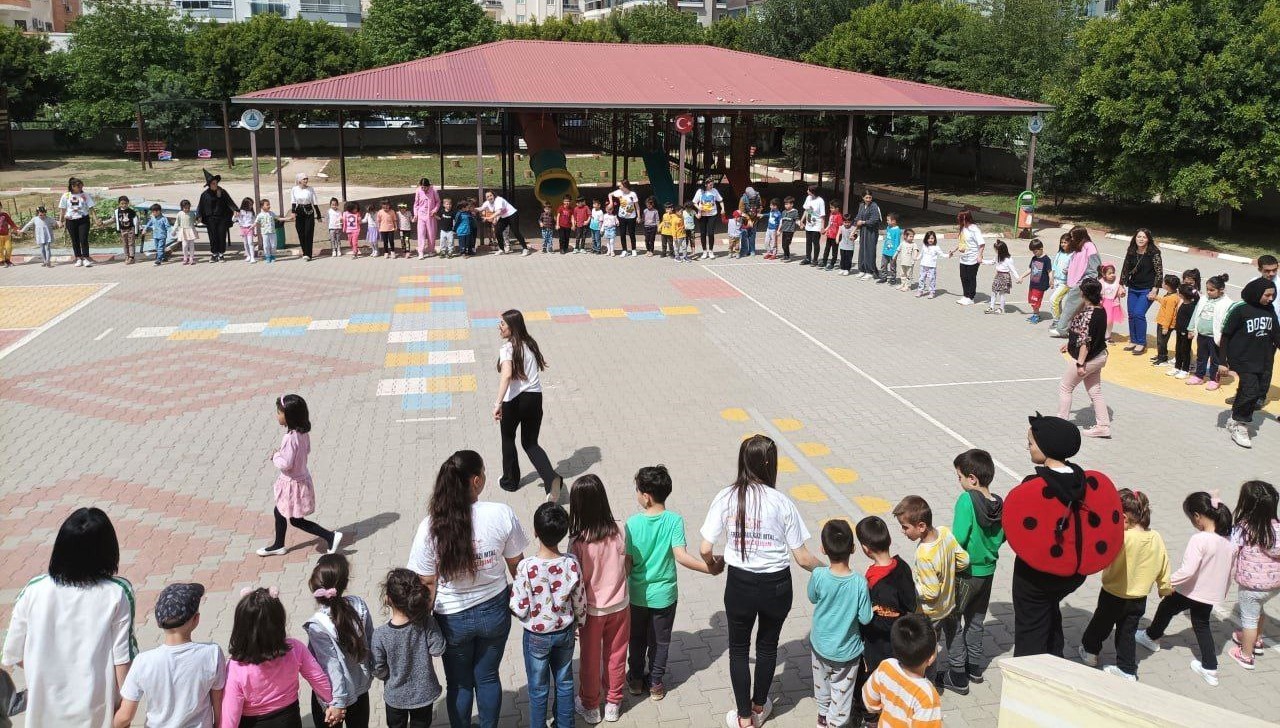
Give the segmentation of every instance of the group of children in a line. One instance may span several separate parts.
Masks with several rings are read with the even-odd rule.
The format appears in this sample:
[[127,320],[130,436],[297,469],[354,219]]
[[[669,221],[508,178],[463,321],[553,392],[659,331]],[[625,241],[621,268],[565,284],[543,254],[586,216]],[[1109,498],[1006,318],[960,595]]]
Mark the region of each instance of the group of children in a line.
[[[583,197],[573,198],[565,196],[557,208],[544,202],[538,221],[543,253],[558,252],[564,254],[592,253],[613,257],[640,256],[633,236],[629,248],[618,204],[613,197],[589,202]],[[648,197],[634,219],[637,228],[642,231],[647,257],[670,257],[681,262],[693,260],[690,256],[698,214],[692,203],[679,211],[673,203],[667,202],[660,211],[655,197]]]
[[[389,200],[383,199],[377,205],[369,204],[362,215],[359,203],[349,202],[342,206],[337,198],[331,198],[327,218],[332,257],[342,257],[344,240],[353,258],[359,257],[362,240],[368,245],[371,257],[410,258],[414,227],[419,221],[407,203],[400,203],[393,208]],[[445,197],[434,217],[438,232],[439,256],[443,258],[470,257],[476,254],[476,242],[481,222],[477,201],[473,198],[462,199],[455,207],[453,199]],[[418,260],[437,254],[431,245],[417,256]]]

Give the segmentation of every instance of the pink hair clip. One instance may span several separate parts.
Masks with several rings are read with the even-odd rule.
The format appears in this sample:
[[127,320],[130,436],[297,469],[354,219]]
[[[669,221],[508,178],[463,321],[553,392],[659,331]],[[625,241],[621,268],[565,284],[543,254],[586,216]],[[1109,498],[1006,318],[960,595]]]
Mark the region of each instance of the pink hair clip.
[[336,598],[338,594],[336,588],[318,588],[313,593],[313,597],[317,599],[331,599]]
[[1214,489],[1216,490],[1209,491],[1211,502],[1211,506],[1216,509],[1222,506],[1220,499],[1220,490]]

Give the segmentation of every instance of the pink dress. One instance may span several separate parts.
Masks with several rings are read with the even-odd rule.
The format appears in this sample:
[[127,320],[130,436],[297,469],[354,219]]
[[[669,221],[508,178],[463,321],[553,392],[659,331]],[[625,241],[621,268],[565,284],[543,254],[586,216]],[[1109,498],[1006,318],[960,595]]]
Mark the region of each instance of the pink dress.
[[1105,281],[1100,281],[1102,289],[1101,295],[1102,299],[1102,306],[1107,315],[1107,320],[1110,325],[1121,321],[1124,317],[1121,305],[1118,297],[1119,289],[1119,282],[1109,283]]
[[275,506],[285,518],[298,518],[308,516],[315,511],[315,500],[312,479],[307,467],[307,461],[310,449],[309,434],[290,430],[284,435],[280,447],[271,460],[281,470],[274,484]]

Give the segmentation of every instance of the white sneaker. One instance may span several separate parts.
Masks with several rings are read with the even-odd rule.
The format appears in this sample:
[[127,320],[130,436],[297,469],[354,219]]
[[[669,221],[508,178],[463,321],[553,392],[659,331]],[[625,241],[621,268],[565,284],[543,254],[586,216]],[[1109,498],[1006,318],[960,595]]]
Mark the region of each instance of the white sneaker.
[[1175,379],[1186,380],[1189,376],[1189,371],[1179,371],[1174,375]]
[[768,719],[772,713],[773,705],[772,699],[767,699],[763,706],[763,710],[759,713],[752,712],[752,723],[755,728],[760,728]]
[[381,251],[375,250],[372,255],[372,257],[376,258],[381,257]]
[[283,546],[277,548],[263,547],[256,550],[255,552],[258,556],[263,557],[273,556],[285,554],[287,552],[287,548]]
[[333,534],[333,539],[331,544],[326,553],[329,554],[333,554],[337,553],[339,549],[344,536],[343,532],[339,531],[335,531]]
[[971,305],[975,302],[971,299],[967,298],[960,298],[955,302],[959,305],[966,306]]
[[1192,660],[1190,664],[1190,669],[1201,677],[1208,685],[1216,687],[1219,683],[1217,670],[1209,670],[1203,667],[1199,660]]
[[1170,365],[1168,371],[1166,372],[1166,376],[1174,377],[1182,371],[1178,369],[1177,370],[1176,365]]
[[620,713],[621,705],[617,703],[605,703],[604,720],[607,722],[618,722],[620,719],[621,711]]
[[1246,449],[1251,448],[1251,437],[1246,424],[1233,420],[1229,420],[1226,427],[1229,434],[1233,442],[1239,446]]
[[589,710],[584,707],[580,698],[575,696],[575,711],[586,723],[594,725],[601,722],[600,712],[598,708],[594,708]]
[[77,258],[75,263],[76,267],[82,267],[84,262],[83,259]]
[[1126,673],[1117,666],[1113,665],[1108,665],[1102,668],[1102,672],[1112,675],[1134,682],[1138,681],[1136,675]]
[[528,256],[531,254],[531,250],[530,250],[526,248],[523,252],[521,256]]
[[84,267],[93,267],[93,263],[91,259],[86,258],[84,261]]
[[1082,663],[1091,667],[1097,667],[1099,663],[1099,658],[1097,654],[1089,653],[1083,645],[1078,645],[1077,652]]
[[1161,647],[1159,642],[1148,637],[1145,630],[1138,630],[1135,634],[1135,639],[1136,643],[1153,652],[1159,651]]
[[417,257],[418,260],[424,260],[425,258],[425,254],[420,252]]
[[847,271],[841,271],[840,275],[845,276],[849,276],[851,272]]

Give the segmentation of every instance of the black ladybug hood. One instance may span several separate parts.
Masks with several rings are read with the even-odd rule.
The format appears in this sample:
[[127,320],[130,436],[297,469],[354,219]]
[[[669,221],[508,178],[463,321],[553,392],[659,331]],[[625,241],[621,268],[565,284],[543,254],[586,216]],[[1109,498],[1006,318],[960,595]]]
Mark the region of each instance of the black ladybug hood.
[[1001,525],[1003,506],[1003,500],[1000,496],[993,494],[988,498],[977,491],[970,489],[969,493],[977,521],[982,528],[987,529]]
[[1051,491],[1051,495],[1065,505],[1069,505],[1082,499],[1085,493],[1085,475],[1083,469],[1073,463],[1067,462],[1066,465],[1071,469],[1071,473],[1065,473],[1042,466],[1038,466],[1035,470],[1036,476],[1042,478]]

